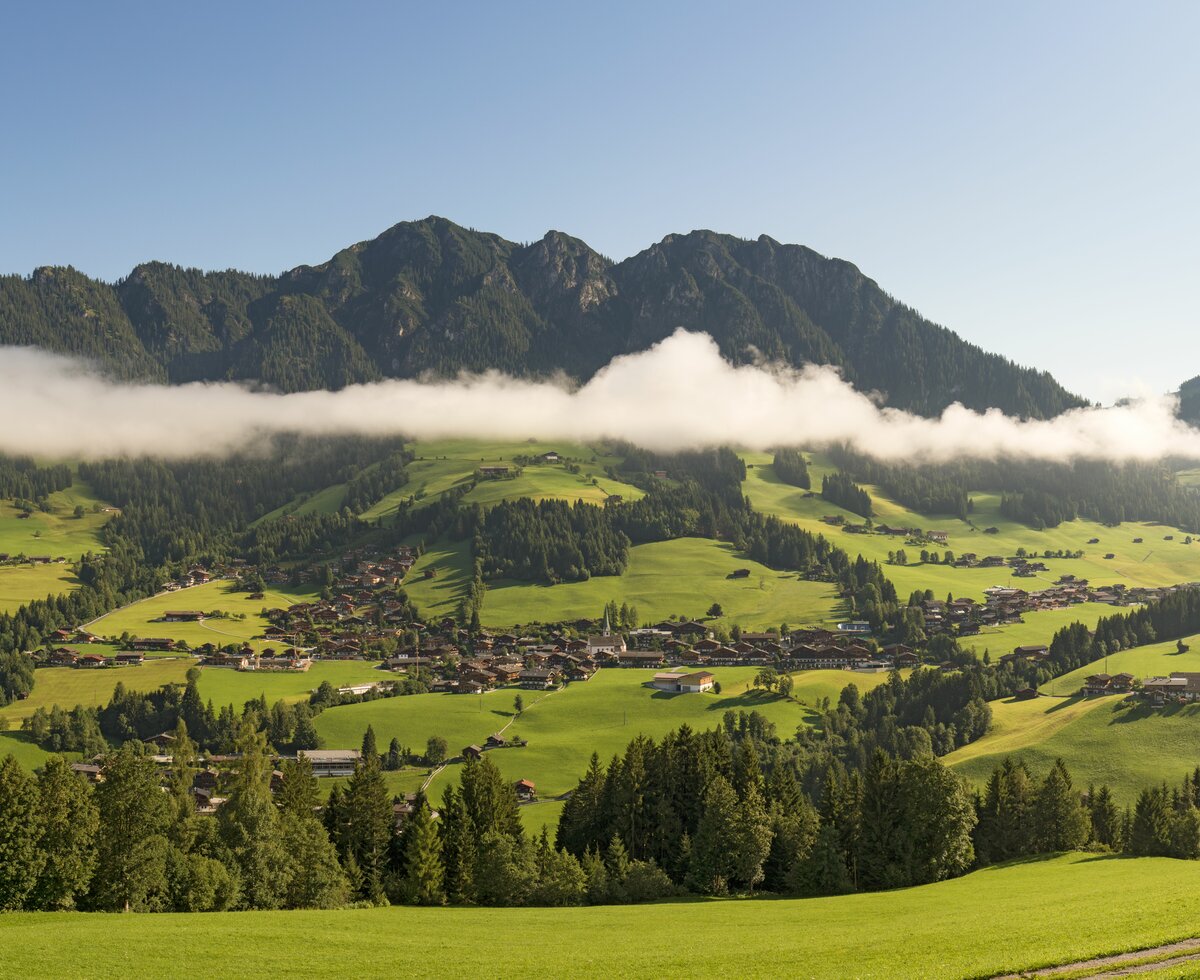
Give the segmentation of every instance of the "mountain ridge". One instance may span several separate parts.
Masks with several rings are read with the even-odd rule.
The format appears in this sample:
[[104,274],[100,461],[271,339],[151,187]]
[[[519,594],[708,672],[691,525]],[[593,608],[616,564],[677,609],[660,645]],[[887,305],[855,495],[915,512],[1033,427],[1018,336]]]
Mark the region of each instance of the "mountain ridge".
[[616,263],[574,236],[553,230],[525,245],[434,217],[394,225],[376,237],[340,249],[322,264],[298,266],[277,276],[191,269],[156,261],[139,264],[123,279],[108,285],[68,267],[39,267],[29,277],[0,276],[0,344],[26,344],[97,359],[118,377],[160,381],[255,380],[289,391],[427,374],[441,375],[495,368],[521,377],[561,372],[584,381],[615,356],[645,349],[681,327],[711,333],[723,356],[737,364],[762,356],[787,362],[833,364],[859,389],[883,392],[891,406],[934,415],[953,402],[1030,417],[1048,417],[1086,403],[1047,374],[985,351],[899,302],[851,263],[763,235],[751,240],[704,230],[671,235]]

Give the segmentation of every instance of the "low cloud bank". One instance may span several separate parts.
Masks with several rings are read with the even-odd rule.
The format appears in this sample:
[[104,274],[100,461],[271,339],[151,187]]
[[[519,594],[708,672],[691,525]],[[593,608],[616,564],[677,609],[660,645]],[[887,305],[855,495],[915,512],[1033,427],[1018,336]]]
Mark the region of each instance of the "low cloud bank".
[[1117,407],[1074,410],[1050,421],[1020,421],[993,410],[981,414],[955,404],[934,420],[880,406],[851,387],[832,368],[811,366],[798,370],[772,363],[736,367],[723,360],[710,336],[681,330],[647,351],[616,358],[585,385],[574,389],[558,383],[525,381],[493,373],[437,381],[395,380],[330,391],[276,394],[233,383],[198,383],[175,386],[120,384],[107,379],[86,363],[31,348],[0,348],[0,452],[91,459],[120,455],[217,456],[258,447],[280,433],[402,435],[412,439],[471,437],[505,440],[587,441],[620,438],[655,451],[730,445],[756,451],[784,445],[813,448],[842,443],[883,460],[943,461],[955,458],[1087,459],[1145,461],[1171,456],[1200,457],[1200,433],[1176,419],[1174,397],[1149,398]]

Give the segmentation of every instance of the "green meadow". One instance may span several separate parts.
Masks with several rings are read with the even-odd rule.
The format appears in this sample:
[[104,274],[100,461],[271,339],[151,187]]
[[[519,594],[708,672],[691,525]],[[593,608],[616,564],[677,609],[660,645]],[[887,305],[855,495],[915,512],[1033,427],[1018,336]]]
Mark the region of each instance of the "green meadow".
[[[884,674],[858,674],[842,671],[811,671],[797,674],[792,700],[750,689],[755,668],[714,668],[722,693],[670,694],[649,688],[654,670],[603,668],[590,681],[573,683],[558,691],[544,694],[506,687],[480,696],[441,694],[414,695],[328,709],[317,718],[316,727],[328,748],[357,748],[368,725],[373,727],[382,747],[394,737],[413,751],[422,751],[430,735],[446,737],[451,755],[507,727],[505,736],[526,738],[528,746],[493,750],[490,755],[509,779],[532,778],[541,796],[555,796],[573,789],[594,751],[606,762],[640,733],[657,738],[684,724],[701,731],[720,725],[724,711],[755,710],[777,725],[781,737],[791,737],[799,726],[813,722],[816,702],[824,696],[835,700],[846,684],[853,682],[865,691],[887,680]],[[520,692],[527,707],[520,718],[513,719],[513,699]],[[453,765],[434,785],[434,790],[458,777]]]
[[[263,599],[252,600],[231,581],[217,580],[203,585],[161,594],[121,608],[94,621],[88,628],[98,636],[118,637],[125,633],[141,637],[168,637],[196,646],[209,642],[222,646],[230,643],[252,641],[251,645],[258,649],[272,644],[254,638],[260,636],[269,622],[260,614],[264,608],[283,607],[313,598],[317,593],[308,589],[272,588]],[[168,623],[159,621],[168,610],[191,610],[239,614],[245,618],[216,618],[194,623]]]
[[1178,653],[1175,641],[1150,645],[1119,653],[1048,682],[1041,690],[1050,696],[1024,701],[1010,699],[991,703],[994,724],[985,737],[947,756],[945,761],[978,785],[1007,754],[1023,759],[1035,772],[1043,772],[1061,756],[1079,784],[1107,783],[1122,803],[1132,803],[1141,789],[1167,781],[1173,784],[1200,762],[1200,705],[1155,708],[1141,704],[1127,704],[1121,695],[1086,698],[1077,694],[1086,676],[1100,672],[1130,672],[1138,679],[1174,671],[1200,671],[1200,636],[1183,641],[1191,648],[1185,653]]
[[10,565],[0,566],[0,613],[10,613],[33,600],[72,591],[80,585],[68,564],[52,563],[47,565]]
[[1016,646],[1048,644],[1058,630],[1075,622],[1082,622],[1091,630],[1101,618],[1129,611],[1101,603],[1083,603],[1065,608],[1027,613],[1023,616],[1024,622],[997,627],[984,627],[979,634],[962,639],[960,646],[966,649],[973,649],[980,657],[986,649],[994,660],[1001,654],[1011,652]]
[[627,499],[639,499],[643,492],[636,487],[608,478],[604,467],[616,464],[621,460],[602,449],[573,444],[532,442],[520,443],[454,439],[414,443],[409,447],[416,457],[407,468],[409,482],[386,495],[362,515],[367,520],[390,515],[405,500],[431,501],[446,491],[471,481],[480,466],[510,464],[517,455],[533,457],[553,450],[580,468],[579,474],[570,473],[563,464],[539,464],[525,466],[521,475],[512,479],[483,480],[465,497],[466,501],[485,505],[516,498],[579,500],[601,504],[612,493]]
[[[873,499],[874,522],[949,532],[949,544],[931,550],[1011,557],[1019,547],[1040,555],[1047,550],[1084,551],[1080,559],[1045,559],[1050,571],[1032,579],[1012,577],[1007,569],[960,569],[938,564],[921,564],[918,548],[906,546],[902,540],[879,534],[851,534],[820,521],[823,515],[840,515],[859,524],[862,519],[798,488],[782,483],[774,472],[771,454],[743,454],[749,467],[743,489],[757,510],[791,520],[815,533],[823,534],[848,552],[886,563],[889,552],[904,548],[910,561],[907,565],[887,565],[885,571],[903,598],[916,589],[932,589],[939,599],[947,594],[982,599],[984,589],[993,585],[1014,585],[1025,589],[1045,588],[1064,574],[1072,574],[1098,584],[1124,583],[1129,586],[1158,586],[1200,580],[1200,540],[1187,546],[1185,532],[1164,525],[1128,523],[1112,528],[1085,519],[1065,523],[1056,528],[1038,531],[1004,517],[999,512],[1000,494],[981,490],[970,493],[975,505],[970,524],[948,515],[922,515],[891,500],[877,487],[866,486]],[[833,470],[820,454],[809,454],[812,485],[819,491],[822,475]],[[987,535],[983,530],[993,526],[999,533]],[[1097,537],[1099,544],[1087,543]]]
[[[743,557],[728,543],[696,538],[685,538],[631,547],[628,567],[622,576],[596,576],[586,581],[552,585],[501,580],[489,583],[480,617],[485,626],[504,627],[536,621],[548,622],[599,616],[608,600],[635,605],[643,623],[675,616],[701,617],[714,602],[721,604],[724,615],[712,624],[756,628],[774,626],[830,623],[838,618],[840,603],[831,584],[803,580],[794,572],[777,571]],[[466,542],[455,545],[441,543],[430,549],[414,568],[406,589],[423,613],[452,614],[470,581]],[[437,579],[421,580],[421,572],[430,565],[439,568]],[[728,577],[736,569],[750,569],[749,577],[735,579]]]
[[[1131,859],[1075,854],[987,869],[955,880],[901,891],[813,899],[691,900],[644,905],[558,909],[420,908],[407,906],[327,912],[315,911],[140,915],[57,913],[13,913],[0,917],[0,974],[5,976],[174,977],[190,973],[198,962],[212,975],[333,977],[454,976],[488,977],[518,973],[533,977],[799,976],[813,978],[923,978],[941,980],[998,975],[1156,945],[1195,935],[1200,909],[1200,870],[1193,863],[1160,858]],[[297,955],[309,945],[320,948],[317,955]],[[681,932],[695,941],[675,941]]]
[[[112,514],[104,511],[105,503],[96,498],[88,485],[76,479],[73,486],[48,496],[49,512],[35,511],[27,518],[19,517],[20,511],[8,500],[0,501],[0,552],[12,555],[46,555],[76,559],[86,552],[101,549],[99,531]],[[80,518],[73,517],[76,506],[82,506],[86,513]],[[99,513],[92,512],[95,505],[102,507]]]

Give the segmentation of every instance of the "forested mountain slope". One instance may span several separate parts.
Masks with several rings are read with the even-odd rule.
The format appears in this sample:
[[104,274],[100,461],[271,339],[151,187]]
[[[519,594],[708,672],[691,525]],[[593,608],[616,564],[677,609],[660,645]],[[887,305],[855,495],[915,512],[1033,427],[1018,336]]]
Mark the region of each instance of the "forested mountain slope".
[[252,378],[289,390],[339,386],[372,379],[495,368],[522,376],[561,371],[584,380],[616,355],[644,349],[681,327],[710,332],[728,359],[742,363],[759,353],[798,365],[809,362],[837,365],[859,389],[883,391],[892,405],[931,415],[953,402],[1044,418],[1081,403],[1049,376],[984,351],[897,302],[851,264],[764,237],[752,241],[706,231],[671,236],[621,263],[613,263],[579,240],[553,230],[537,243],[521,245],[434,217],[396,225],[375,239],[346,248],[319,266],[302,266],[275,278],[232,271],[206,273],[156,262],[140,265],[114,286],[91,279],[71,268],[39,268],[30,277],[0,276],[0,343],[29,345],[101,359],[119,376],[178,381]]

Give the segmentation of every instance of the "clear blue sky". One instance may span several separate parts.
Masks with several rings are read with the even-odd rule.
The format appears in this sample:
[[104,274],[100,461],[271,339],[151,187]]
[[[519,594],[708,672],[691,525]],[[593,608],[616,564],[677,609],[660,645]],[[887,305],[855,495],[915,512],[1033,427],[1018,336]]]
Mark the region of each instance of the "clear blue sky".
[[523,242],[554,228],[575,234],[614,259],[630,255],[667,234],[701,227],[801,243],[854,262],[890,292],[980,345],[1051,370],[1072,388],[1095,398],[1170,387],[1200,371],[1200,320],[1192,286],[1199,266],[1200,4],[1182,3],[637,3],[108,3],[49,1],[8,6],[0,39],[0,90],[5,94],[0,154],[0,273],[66,263],[111,280],[145,259],[269,272],[318,261],[399,221],[434,213]]

